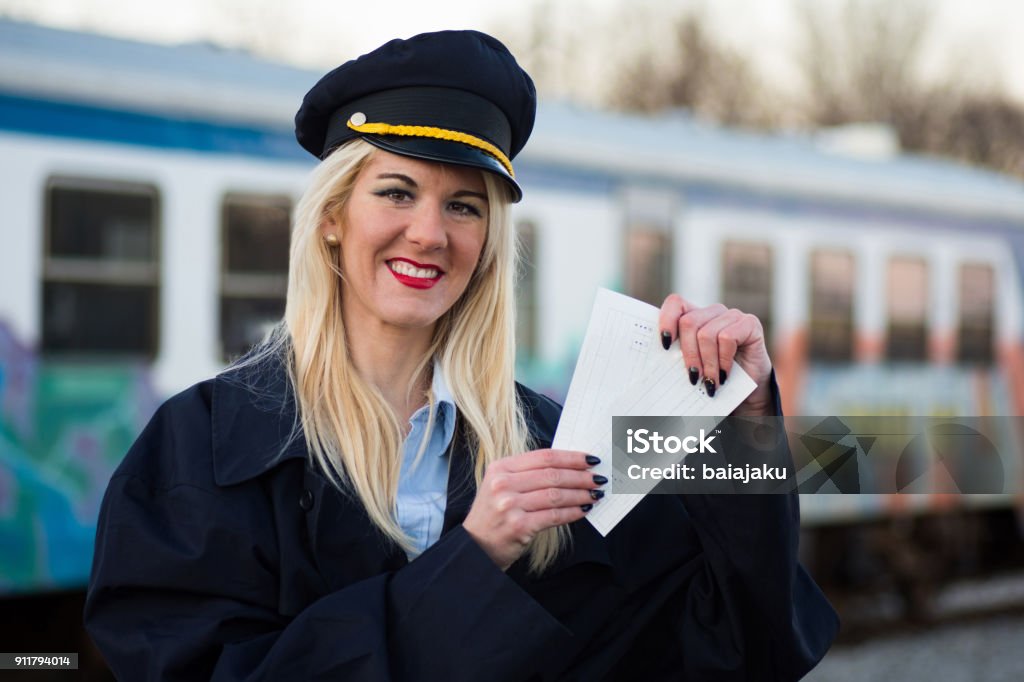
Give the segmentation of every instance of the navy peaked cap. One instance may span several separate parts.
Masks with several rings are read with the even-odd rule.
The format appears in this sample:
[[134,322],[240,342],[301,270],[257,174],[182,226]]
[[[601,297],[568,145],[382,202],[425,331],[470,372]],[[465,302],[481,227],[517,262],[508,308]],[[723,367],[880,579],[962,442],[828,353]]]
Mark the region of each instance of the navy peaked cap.
[[517,202],[522,193],[515,179],[511,161],[522,150],[534,126],[537,96],[532,80],[500,41],[481,32],[464,30],[423,33],[407,40],[396,39],[329,72],[307,93],[295,118],[297,140],[310,153],[322,159],[344,143],[359,136],[384,150],[412,157],[479,168],[497,174],[507,181]]

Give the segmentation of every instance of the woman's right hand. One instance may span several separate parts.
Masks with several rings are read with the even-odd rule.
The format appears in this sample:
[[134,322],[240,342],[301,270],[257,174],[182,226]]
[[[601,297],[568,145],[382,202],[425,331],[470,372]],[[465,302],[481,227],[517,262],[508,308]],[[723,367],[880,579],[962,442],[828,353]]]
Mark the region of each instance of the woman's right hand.
[[587,470],[600,461],[595,457],[576,451],[541,449],[502,459],[488,466],[473,504],[463,524],[464,528],[503,571],[519,558],[535,535],[542,530],[581,519],[604,492],[597,489],[608,480]]

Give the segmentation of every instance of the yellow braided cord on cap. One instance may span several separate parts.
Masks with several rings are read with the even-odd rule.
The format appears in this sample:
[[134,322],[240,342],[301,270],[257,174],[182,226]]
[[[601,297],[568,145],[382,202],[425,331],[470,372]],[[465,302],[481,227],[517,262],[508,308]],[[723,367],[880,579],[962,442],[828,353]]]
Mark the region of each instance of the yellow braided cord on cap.
[[457,142],[465,144],[481,150],[496,158],[505,168],[511,177],[515,177],[511,162],[499,148],[487,141],[469,134],[451,130],[427,126],[401,125],[393,125],[385,123],[365,123],[361,125],[356,125],[350,120],[347,124],[349,128],[361,133],[369,134],[411,136],[433,138]]

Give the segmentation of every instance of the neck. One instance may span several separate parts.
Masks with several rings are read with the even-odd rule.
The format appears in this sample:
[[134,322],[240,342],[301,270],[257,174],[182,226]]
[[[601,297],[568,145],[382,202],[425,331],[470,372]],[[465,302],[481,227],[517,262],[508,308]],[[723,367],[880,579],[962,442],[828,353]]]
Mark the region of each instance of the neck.
[[376,387],[390,405],[403,426],[407,424],[410,417],[423,403],[423,394],[429,386],[429,372],[418,379],[418,383],[410,392],[409,387],[418,364],[427,352],[431,343],[432,329],[403,330],[392,327],[381,327],[376,329],[360,329],[356,334],[350,329],[347,334],[349,347],[352,360],[361,377]]

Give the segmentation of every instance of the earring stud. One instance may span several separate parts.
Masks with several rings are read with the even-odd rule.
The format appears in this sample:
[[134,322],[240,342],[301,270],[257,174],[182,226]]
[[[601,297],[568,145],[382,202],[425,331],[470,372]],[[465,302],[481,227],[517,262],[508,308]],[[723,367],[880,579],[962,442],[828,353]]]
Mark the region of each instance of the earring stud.
[[323,239],[326,244],[329,248],[333,248],[339,246],[339,241],[337,236],[333,233],[328,233],[324,235]]

